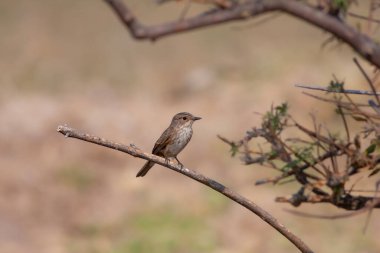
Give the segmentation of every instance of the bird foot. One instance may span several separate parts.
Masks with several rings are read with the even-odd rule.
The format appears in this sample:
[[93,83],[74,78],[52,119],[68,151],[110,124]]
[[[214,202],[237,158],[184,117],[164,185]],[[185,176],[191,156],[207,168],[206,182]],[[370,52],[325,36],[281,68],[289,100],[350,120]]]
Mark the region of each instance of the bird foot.
[[180,169],[183,169],[184,165],[179,161],[177,157],[175,157],[176,160],[180,166]]

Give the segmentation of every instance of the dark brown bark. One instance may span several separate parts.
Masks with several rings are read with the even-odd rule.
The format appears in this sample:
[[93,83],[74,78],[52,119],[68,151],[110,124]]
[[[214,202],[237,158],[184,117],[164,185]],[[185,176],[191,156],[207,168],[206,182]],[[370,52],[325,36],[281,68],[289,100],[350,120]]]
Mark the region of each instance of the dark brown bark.
[[330,33],[336,37],[341,41],[351,46],[360,55],[379,68],[380,68],[380,45],[364,34],[356,30],[345,22],[318,9],[299,1],[291,0],[249,0],[226,9],[219,9],[217,8],[194,17],[179,20],[163,24],[151,26],[146,26],[140,23],[129,8],[120,0],[104,0],[114,11],[121,21],[128,29],[132,36],[137,39],[146,39],[154,41],[161,37],[210,26],[224,23],[252,18],[265,13],[275,11],[280,11],[291,15],[301,19]]

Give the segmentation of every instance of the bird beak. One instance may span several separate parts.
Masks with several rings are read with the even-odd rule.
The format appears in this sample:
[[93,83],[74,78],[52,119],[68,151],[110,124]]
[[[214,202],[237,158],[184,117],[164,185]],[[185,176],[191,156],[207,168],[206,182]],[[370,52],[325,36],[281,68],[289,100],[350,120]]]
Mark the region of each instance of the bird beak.
[[202,119],[201,117],[195,117],[194,115],[193,119],[194,121]]

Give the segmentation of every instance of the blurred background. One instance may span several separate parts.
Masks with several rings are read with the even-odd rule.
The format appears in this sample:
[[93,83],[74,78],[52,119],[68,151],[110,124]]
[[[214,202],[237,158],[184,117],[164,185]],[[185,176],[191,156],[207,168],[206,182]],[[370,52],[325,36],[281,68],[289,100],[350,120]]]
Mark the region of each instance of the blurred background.
[[[0,86],[0,247],[2,253],[76,253],[95,252],[110,253],[133,252],[299,252],[287,240],[253,214],[209,189],[159,165],[143,178],[134,178],[144,161],[115,151],[73,139],[67,139],[56,132],[57,125],[66,124],[77,129],[125,144],[133,143],[148,152],[176,112],[187,111],[204,118],[194,124],[194,138],[178,157],[185,165],[221,182],[249,198],[271,213],[317,252],[334,252],[359,253],[380,251],[378,236],[380,222],[375,211],[367,232],[363,234],[365,215],[339,220],[320,220],[298,217],[284,211],[287,205],[274,202],[275,197],[291,194],[297,189],[293,185],[255,187],[255,180],[273,175],[272,171],[253,166],[243,166],[239,159],[230,157],[229,148],[215,136],[219,134],[234,140],[242,137],[248,128],[259,125],[261,117],[256,112],[264,113],[271,105],[287,101],[296,119],[311,125],[309,113],[314,112],[321,121],[339,131],[341,126],[331,107],[312,100],[293,85],[297,83],[327,85],[333,74],[346,81],[348,88],[367,89],[363,78],[352,62],[353,52],[346,46],[333,42],[322,48],[323,42],[329,38],[328,34],[289,16],[283,15],[261,25],[255,25],[255,20],[218,26],[164,38],[154,43],[133,40],[104,1],[82,0],[19,0],[15,1],[0,1]],[[177,19],[183,7],[179,2],[158,7],[151,1],[125,0],[144,24],[154,24]],[[324,214],[334,214],[344,212],[328,205],[305,205],[296,210]],[[193,5],[189,15],[202,9]],[[365,3],[362,10],[365,15]]]

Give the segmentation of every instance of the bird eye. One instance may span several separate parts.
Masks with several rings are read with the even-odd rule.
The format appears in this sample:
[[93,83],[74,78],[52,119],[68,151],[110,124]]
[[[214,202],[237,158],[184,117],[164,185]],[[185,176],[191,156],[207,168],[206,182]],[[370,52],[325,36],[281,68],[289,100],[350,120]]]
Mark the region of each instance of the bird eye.
[[187,117],[184,117],[181,119],[186,120],[187,120]]

